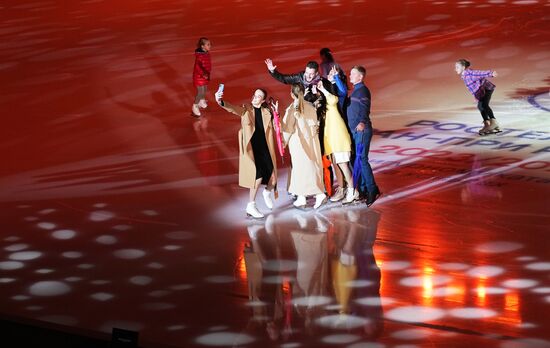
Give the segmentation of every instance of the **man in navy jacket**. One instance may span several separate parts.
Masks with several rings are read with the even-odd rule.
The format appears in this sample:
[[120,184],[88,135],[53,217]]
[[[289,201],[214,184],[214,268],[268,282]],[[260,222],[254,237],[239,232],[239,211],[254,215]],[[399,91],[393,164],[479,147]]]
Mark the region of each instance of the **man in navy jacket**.
[[[350,81],[353,85],[353,89],[344,107],[347,117],[349,129],[353,137],[355,145],[361,143],[363,146],[361,153],[356,153],[356,156],[360,156],[361,168],[361,176],[358,187],[359,191],[366,194],[366,202],[367,206],[372,205],[381,193],[375,182],[373,172],[368,160],[368,154],[373,133],[370,117],[371,95],[369,90],[363,82],[366,72],[364,66],[354,66],[350,72]],[[341,80],[335,75],[336,85],[342,84]]]

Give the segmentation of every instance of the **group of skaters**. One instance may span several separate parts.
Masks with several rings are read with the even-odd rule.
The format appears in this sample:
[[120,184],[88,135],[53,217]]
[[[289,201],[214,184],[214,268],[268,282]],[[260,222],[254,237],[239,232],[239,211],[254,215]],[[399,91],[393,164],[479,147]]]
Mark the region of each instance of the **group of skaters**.
[[[368,156],[373,130],[370,118],[371,94],[364,82],[366,69],[359,65],[351,67],[348,77],[334,58],[330,49],[323,47],[320,51],[321,65],[314,61],[307,62],[304,71],[292,74],[282,74],[270,58],[265,63],[270,75],[279,82],[289,85],[291,102],[285,109],[283,118],[279,117],[279,103],[268,97],[266,90],[262,88],[255,89],[250,103],[239,105],[232,104],[223,98],[224,91],[221,87],[215,94],[216,101],[223,109],[240,117],[242,125],[238,135],[239,143],[239,185],[250,190],[246,213],[253,218],[264,218],[255,203],[259,187],[265,185],[262,195],[267,209],[273,209],[273,199],[278,197],[276,152],[283,156],[285,147],[290,151],[291,167],[286,189],[295,199],[293,205],[298,208],[306,208],[308,197],[315,197],[314,210],[328,201],[346,204],[363,201],[370,207],[380,196],[381,192],[375,181]],[[488,104],[495,86],[486,77],[495,77],[497,72],[470,70],[468,61],[461,59],[454,64],[456,72],[461,75],[467,87],[477,100],[484,122],[480,136],[501,131]],[[193,116],[200,117],[200,108],[206,108],[205,95],[211,72],[210,48],[212,43],[206,38],[202,38],[198,41],[193,79],[198,92],[192,110]]]
[[[349,204],[363,198],[369,207],[381,194],[375,182],[371,167],[368,162],[368,153],[372,132],[370,117],[370,92],[363,82],[366,72],[362,66],[354,66],[348,75],[354,88],[348,96],[344,72],[334,63],[323,77],[317,62],[311,61],[307,63],[304,71],[293,74],[281,74],[269,58],[265,62],[271,76],[290,87],[291,101],[279,123],[278,116],[278,102],[268,102],[266,91],[260,88],[255,90],[250,104],[236,106],[223,99],[223,90],[215,94],[216,102],[225,110],[241,117],[241,128],[239,132],[239,185],[250,189],[249,203],[246,208],[247,215],[260,219],[264,216],[256,207],[255,198],[259,186],[265,185],[262,195],[268,209],[273,207],[272,197],[277,197],[276,140],[278,135],[283,148],[288,147],[292,161],[287,190],[296,198],[293,205],[298,208],[305,208],[309,196],[315,196],[314,209],[318,208],[327,201],[329,193],[333,193],[329,200]],[[329,175],[324,175],[323,156],[330,158],[333,175],[338,184],[333,186]],[[355,176],[350,163],[354,163]]]

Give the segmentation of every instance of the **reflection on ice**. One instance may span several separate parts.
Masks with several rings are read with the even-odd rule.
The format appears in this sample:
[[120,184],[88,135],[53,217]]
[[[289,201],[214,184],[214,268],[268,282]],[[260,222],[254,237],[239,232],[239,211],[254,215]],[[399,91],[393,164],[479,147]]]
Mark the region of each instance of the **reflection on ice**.
[[334,301],[331,297],[323,296],[307,296],[305,297],[297,297],[292,300],[292,304],[299,306],[304,306],[308,307],[317,306],[327,305]]
[[99,293],[95,293],[89,296],[93,299],[98,301],[102,301],[102,302],[110,300],[115,297],[113,296],[115,295],[108,293],[101,292]]
[[322,342],[330,344],[348,344],[354,342],[355,342],[361,339],[361,337],[357,335],[347,334],[332,334],[334,335],[330,335],[322,337],[321,340]]
[[411,266],[411,262],[405,261],[384,261],[381,267],[384,271],[393,271],[402,270],[407,268]]
[[[483,288],[483,292],[488,295],[496,295],[505,294],[510,292],[511,291],[505,288],[495,287],[485,287],[487,288]],[[474,289],[471,291],[476,291],[479,289]]]
[[393,298],[385,297],[362,297],[364,298],[359,298],[354,301],[358,303],[365,306],[385,306],[394,304],[397,301]]
[[476,249],[477,251],[485,253],[503,253],[517,250],[523,247],[523,245],[518,243],[502,241],[497,241],[493,242],[490,242],[479,245]]
[[428,337],[433,334],[428,330],[423,328],[415,328],[411,329],[408,329],[396,331],[392,334],[392,337],[402,340],[417,340],[429,338]]
[[400,284],[411,287],[423,287],[426,283],[426,277],[428,277],[429,281],[432,286],[439,286],[448,283],[453,280],[450,276],[438,275],[430,275],[428,276],[420,276],[408,277],[401,279]]
[[218,275],[214,276],[210,276],[205,278],[205,281],[211,283],[223,284],[224,283],[231,283],[235,282],[235,278],[230,276],[222,275]]
[[98,236],[95,240],[96,242],[101,244],[108,245],[116,244],[117,240],[117,238],[113,236],[109,235],[101,235],[103,236]]
[[538,281],[527,279],[511,279],[504,281],[501,283],[504,287],[516,289],[523,289],[532,287],[537,285]]
[[91,213],[90,214],[89,218],[91,221],[98,222],[106,221],[112,219],[115,215],[111,212],[107,211],[103,211],[99,210],[101,211],[95,211]]
[[343,314],[335,314],[337,315],[320,316],[315,322],[320,326],[335,329],[343,329],[345,330],[357,328],[364,326],[367,322],[366,318],[351,315]]
[[146,255],[145,251],[138,249],[120,249],[122,250],[118,250],[113,253],[115,257],[123,259],[135,259],[143,257]]
[[431,307],[419,306],[405,306],[396,308],[390,310],[385,313],[385,317],[389,319],[398,321],[407,322],[428,322],[440,319],[445,316],[445,311],[441,309]]
[[29,293],[36,296],[58,296],[63,295],[71,291],[71,287],[65,283],[58,281],[41,281],[35,283],[29,287]]
[[497,276],[505,272],[503,268],[495,266],[480,266],[478,267],[474,267],[467,271],[466,274],[472,277],[479,277],[488,278]]
[[57,225],[53,223],[47,222],[41,222],[37,224],[37,227],[47,230],[51,230],[57,227]]
[[142,286],[147,285],[151,283],[153,279],[151,277],[147,276],[134,276],[129,279],[130,283],[135,284],[133,285],[138,285]]
[[500,348],[546,348],[550,347],[550,341],[546,340],[531,338],[527,338],[523,339],[516,339],[508,341],[501,343]]
[[531,263],[526,265],[525,268],[527,269],[539,271],[546,271],[550,270],[550,262],[537,262],[535,263]]
[[538,287],[540,288],[535,288],[531,290],[532,292],[542,294],[550,293],[550,287]]
[[0,270],[13,270],[17,269],[25,267],[23,266],[25,265],[21,262],[17,261],[4,261],[0,262]]
[[478,308],[457,308],[449,311],[450,315],[455,317],[469,319],[476,319],[493,317],[499,314],[494,311],[488,309]]
[[4,248],[4,250],[11,252],[13,252],[23,250],[28,248],[30,246],[27,244],[19,243],[21,244],[16,244],[10,245]]
[[64,229],[63,230],[59,230],[52,232],[52,237],[56,239],[62,240],[66,240],[74,238],[76,236],[76,232],[74,230]]
[[210,346],[234,346],[250,344],[256,340],[253,337],[245,334],[236,333],[232,332],[218,332],[204,335],[197,337],[195,341],[201,345]]
[[75,259],[83,257],[83,253],[75,251],[67,251],[69,252],[64,252],[61,254],[63,258]]

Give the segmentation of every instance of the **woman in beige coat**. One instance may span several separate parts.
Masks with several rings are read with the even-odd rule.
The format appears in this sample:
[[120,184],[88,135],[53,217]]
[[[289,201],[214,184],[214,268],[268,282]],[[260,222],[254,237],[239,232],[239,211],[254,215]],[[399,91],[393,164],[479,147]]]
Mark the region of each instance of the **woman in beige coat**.
[[292,160],[292,165],[288,192],[297,196],[294,206],[301,208],[306,205],[306,196],[315,195],[316,199],[314,207],[316,209],[320,207],[326,200],[322,176],[323,170],[321,152],[318,133],[319,129],[319,125],[315,107],[304,100],[304,87],[300,84],[292,85],[290,94],[294,101],[286,110],[285,115],[282,121],[282,129],[285,142],[288,146]]
[[271,192],[277,198],[276,182],[277,176],[274,137],[274,130],[272,116],[269,108],[265,103],[267,93],[261,89],[257,89],[252,97],[251,103],[240,106],[233,105],[223,100],[223,91],[218,91],[215,95],[217,103],[227,111],[241,117],[241,128],[238,133],[239,149],[239,186],[250,189],[249,200],[246,209],[247,215],[256,218],[264,218],[263,214],[257,210],[255,200],[258,188],[262,184],[267,186],[262,193],[266,205],[269,209],[273,209],[273,202],[271,198]]

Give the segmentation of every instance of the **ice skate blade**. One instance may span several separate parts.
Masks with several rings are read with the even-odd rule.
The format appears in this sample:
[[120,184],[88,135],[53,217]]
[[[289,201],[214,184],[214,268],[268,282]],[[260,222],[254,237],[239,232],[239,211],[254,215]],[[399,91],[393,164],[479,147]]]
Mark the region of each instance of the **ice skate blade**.
[[493,131],[481,133],[478,134],[481,136],[485,136],[495,134],[501,133],[503,131],[499,130],[495,130]]
[[248,213],[246,213],[248,219],[249,218],[255,220],[257,220],[265,218],[265,216],[258,217],[254,217],[254,216]]

